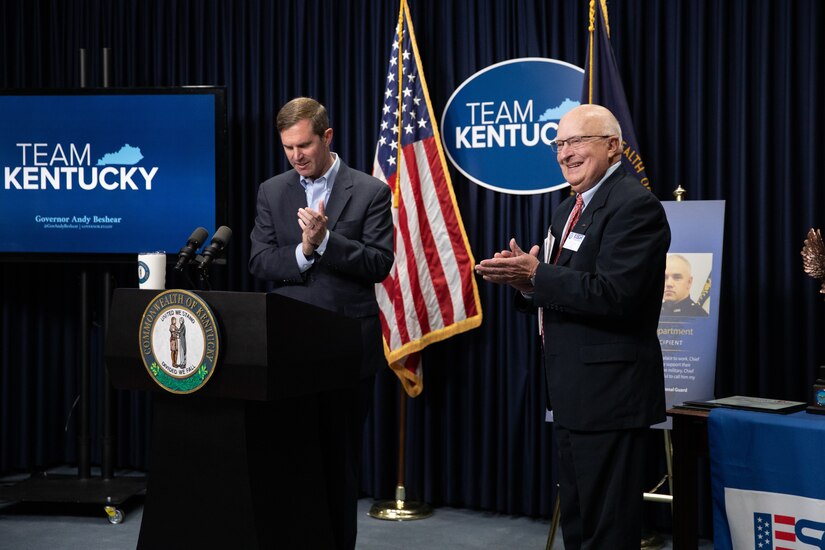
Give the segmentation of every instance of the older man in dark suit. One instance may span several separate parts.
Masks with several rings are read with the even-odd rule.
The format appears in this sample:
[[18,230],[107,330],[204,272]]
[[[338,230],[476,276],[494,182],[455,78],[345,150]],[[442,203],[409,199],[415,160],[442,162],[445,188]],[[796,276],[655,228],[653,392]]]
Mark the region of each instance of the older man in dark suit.
[[621,167],[622,143],[620,124],[606,108],[595,105],[583,105],[571,110],[560,121],[554,147],[563,173],[575,194],[561,203],[554,213],[542,263],[537,245],[525,254],[513,239],[509,248],[478,264],[476,271],[489,281],[514,286],[518,307],[541,309],[547,383],[560,455],[559,474],[562,528],[566,550],[638,549],[640,541],[643,485],[644,435],[646,428],[665,419],[663,361],[656,331],[660,311],[666,253],[670,242],[670,230],[660,202]]
[[[363,422],[372,400],[374,375],[386,363],[374,286],[389,274],[393,261],[393,225],[391,213],[391,192],[387,185],[373,177],[348,167],[330,148],[333,135],[326,110],[319,102],[309,98],[296,98],[281,108],[276,121],[284,151],[294,169],[261,183],[258,193],[256,223],[251,235],[250,270],[255,276],[272,282],[277,293],[361,320],[363,353],[361,389],[353,392],[337,392],[324,397],[321,415],[323,444],[334,450],[344,447],[345,457],[336,452],[327,453],[325,471],[333,509],[329,510],[333,522],[336,549],[355,548],[359,460]],[[313,334],[312,325],[305,328],[320,347],[324,345],[325,334]]]

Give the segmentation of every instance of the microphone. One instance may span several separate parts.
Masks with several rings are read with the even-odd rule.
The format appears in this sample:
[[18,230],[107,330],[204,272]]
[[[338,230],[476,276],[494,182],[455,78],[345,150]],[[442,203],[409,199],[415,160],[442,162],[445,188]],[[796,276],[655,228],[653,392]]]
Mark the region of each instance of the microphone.
[[208,236],[208,233],[206,229],[202,227],[198,227],[189,237],[186,244],[179,252],[179,258],[173,270],[181,271],[184,265],[194,257],[197,251],[205,241]]
[[213,261],[219,257],[227,245],[232,235],[232,230],[226,226],[220,226],[213,236],[210,244],[203,251],[198,269],[202,270],[209,266]]

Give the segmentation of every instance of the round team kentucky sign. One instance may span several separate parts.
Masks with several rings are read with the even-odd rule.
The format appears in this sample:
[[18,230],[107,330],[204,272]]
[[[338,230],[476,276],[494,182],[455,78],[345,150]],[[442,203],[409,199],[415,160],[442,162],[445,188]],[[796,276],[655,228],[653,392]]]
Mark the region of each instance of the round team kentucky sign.
[[157,295],[144,311],[140,324],[140,350],[144,365],[151,376],[161,387],[172,393],[185,394],[197,391],[207,382],[213,373],[218,358],[219,344],[218,328],[212,310],[198,295],[182,290],[168,290]]
[[541,58],[521,58],[495,64],[472,75],[453,93],[447,104],[442,118],[441,129],[447,155],[458,170],[476,184],[501,192],[513,194],[536,194],[555,190],[567,186],[550,145],[556,136],[559,118],[579,103],[583,84],[583,69],[558,60]]

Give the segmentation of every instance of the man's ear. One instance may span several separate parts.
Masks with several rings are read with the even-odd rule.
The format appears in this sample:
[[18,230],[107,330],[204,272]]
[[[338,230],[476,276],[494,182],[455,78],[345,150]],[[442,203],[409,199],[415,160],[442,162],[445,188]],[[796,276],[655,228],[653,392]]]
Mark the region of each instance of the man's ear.
[[621,140],[618,136],[614,136],[610,138],[609,144],[610,143],[609,147],[612,154],[621,154],[622,150],[622,144]]
[[332,128],[328,128],[324,133],[323,137],[325,145],[329,146],[332,140],[333,134],[333,130]]

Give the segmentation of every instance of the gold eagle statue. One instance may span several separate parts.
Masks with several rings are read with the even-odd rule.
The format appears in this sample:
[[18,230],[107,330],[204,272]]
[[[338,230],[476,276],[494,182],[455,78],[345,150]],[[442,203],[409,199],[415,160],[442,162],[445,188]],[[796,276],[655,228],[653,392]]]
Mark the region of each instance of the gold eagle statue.
[[807,239],[805,239],[803,248],[801,252],[803,259],[803,270],[810,276],[820,280],[821,284],[820,293],[825,295],[825,244],[823,241],[820,230],[811,228],[808,233]]

